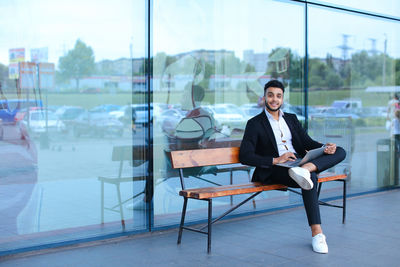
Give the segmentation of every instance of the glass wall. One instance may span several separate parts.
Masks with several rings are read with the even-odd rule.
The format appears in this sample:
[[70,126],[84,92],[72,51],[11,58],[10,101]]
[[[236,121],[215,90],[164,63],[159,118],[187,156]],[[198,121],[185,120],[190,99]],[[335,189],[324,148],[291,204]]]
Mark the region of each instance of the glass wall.
[[331,9],[309,6],[309,44],[309,86],[308,93],[310,122],[310,132],[315,138],[335,142],[344,147],[347,152],[347,156],[344,162],[337,167],[350,175],[351,183],[350,192],[366,191],[380,187],[398,184],[398,157],[395,153],[394,132],[392,132],[395,106],[392,95],[399,90],[398,63],[400,55],[399,39],[400,23],[368,16],[336,11]]
[[[247,120],[263,111],[263,86],[269,79],[276,78],[282,80],[287,88],[285,95],[285,110],[296,113],[303,122],[303,79],[305,42],[304,37],[304,4],[273,1],[255,1],[250,5],[244,1],[154,1],[154,39],[153,92],[154,104],[161,106],[161,113],[154,119],[154,177],[155,181],[154,222],[156,226],[178,223],[183,201],[178,194],[181,189],[177,170],[172,170],[167,155],[168,151],[180,149],[191,149],[232,146],[239,146]],[[230,172],[214,168],[189,169],[185,175],[192,177],[185,182],[188,188],[214,184],[227,184],[231,183]],[[245,205],[239,212],[250,211],[274,207],[274,199],[284,199],[276,205],[286,205],[290,202],[288,195],[280,192],[268,192],[261,195],[254,204]],[[187,220],[197,220],[205,217],[206,203],[198,201],[188,202],[191,213]],[[249,181],[246,171],[251,176],[252,169],[233,168],[233,183],[245,183]],[[215,204],[220,207],[243,200],[247,195],[233,198],[218,199]]]
[[308,2],[325,4],[348,9],[371,13],[386,16],[390,16],[400,18],[400,2],[395,0],[385,0],[381,1],[369,0],[354,0],[350,1],[344,0],[312,0]]
[[32,0],[16,1],[1,1],[0,36],[0,156],[0,251],[98,236],[122,231],[147,229],[144,206],[139,207],[140,211],[133,209],[132,196],[143,199],[144,180],[147,174],[144,150],[147,146],[143,125],[148,121],[146,110],[144,63],[145,51],[145,6],[143,1],[120,0],[114,1],[58,1]]
[[[198,0],[148,0],[84,1],[10,0],[0,5],[0,113],[0,256],[16,249],[31,249],[67,241],[96,239],[175,226],[179,223],[183,199],[178,195],[181,188],[177,170],[172,170],[168,155],[170,150],[239,146],[247,120],[263,111],[263,86],[269,79],[279,79],[286,85],[284,111],[295,113],[314,139],[323,142],[335,142],[347,151],[347,158],[333,170],[349,174],[349,189],[351,193],[365,192],[399,184],[398,142],[400,131],[395,114],[400,118],[400,105],[393,97],[400,89],[400,25],[397,1],[385,1],[376,6],[370,1],[346,3],[342,1]],[[235,165],[224,169],[212,167],[186,170],[186,187],[211,186],[215,184],[248,183],[252,174],[253,168]],[[301,198],[295,193],[278,191],[261,193],[252,203],[246,204],[234,212],[241,214],[302,204]],[[206,203],[189,201],[187,221],[199,221],[206,218]],[[247,195],[215,199],[213,215],[218,216],[232,203],[239,203]],[[330,183],[323,187],[322,197],[338,197],[342,195],[341,184]],[[339,10],[336,6],[354,10],[355,12]],[[383,19],[376,14],[396,17]],[[373,13],[361,15],[359,11]]]

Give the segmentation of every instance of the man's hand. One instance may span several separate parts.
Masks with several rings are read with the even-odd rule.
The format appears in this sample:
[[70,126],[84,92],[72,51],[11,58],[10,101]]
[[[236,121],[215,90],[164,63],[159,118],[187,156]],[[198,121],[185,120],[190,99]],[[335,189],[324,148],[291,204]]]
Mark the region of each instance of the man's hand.
[[295,154],[291,152],[287,152],[285,153],[279,157],[277,158],[273,158],[273,165],[280,164],[278,163],[283,163],[289,161],[294,161],[296,158]]
[[327,143],[325,146],[324,153],[327,154],[334,154],[336,150],[336,144],[332,143]]

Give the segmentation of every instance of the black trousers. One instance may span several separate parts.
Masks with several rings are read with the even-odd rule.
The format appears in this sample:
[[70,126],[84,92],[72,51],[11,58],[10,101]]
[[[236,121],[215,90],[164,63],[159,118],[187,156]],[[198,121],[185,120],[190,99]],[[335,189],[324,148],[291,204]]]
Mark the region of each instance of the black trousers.
[[[317,190],[318,181],[317,178],[317,173],[321,172],[330,168],[342,161],[345,157],[346,153],[344,149],[338,146],[334,154],[325,154],[311,161],[317,168],[317,172],[311,172],[311,179],[314,184],[313,188],[310,190],[302,190],[302,195],[303,201],[307,216],[309,225],[316,224],[321,224],[320,212],[319,208]],[[300,188],[300,186],[289,176],[288,172],[289,168],[278,166],[274,166],[273,171],[271,175],[272,179],[272,183],[276,183],[283,184],[289,187]]]

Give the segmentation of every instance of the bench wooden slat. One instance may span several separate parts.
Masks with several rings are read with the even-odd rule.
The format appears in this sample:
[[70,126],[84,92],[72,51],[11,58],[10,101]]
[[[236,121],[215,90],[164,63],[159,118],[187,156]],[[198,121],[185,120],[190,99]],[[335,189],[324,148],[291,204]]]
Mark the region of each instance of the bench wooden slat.
[[[243,194],[253,193],[263,191],[267,191],[287,188],[287,186],[279,184],[265,185],[264,184],[255,182],[256,183],[240,184],[230,185],[226,185],[215,187],[208,187],[189,189],[184,190],[180,191],[180,195],[185,197],[197,199],[204,199]],[[320,175],[318,179],[318,183],[337,180],[341,179],[345,179],[347,176],[344,174],[325,173]]]
[[185,168],[203,166],[209,166],[229,164],[239,163],[239,147],[228,147],[226,148],[204,149],[189,150],[171,151],[171,161],[173,169],[181,168]]
[[348,175],[344,174],[328,173],[330,172],[326,173],[323,173],[318,176],[318,181],[319,183],[324,182],[338,180],[342,179],[346,179]]
[[280,184],[264,185],[260,183],[248,183],[250,184],[230,185],[222,186],[191,189],[184,190],[180,191],[180,195],[185,197],[199,199],[204,199],[220,197],[227,196],[242,194],[253,193],[262,191],[266,191],[280,189],[284,189],[288,187]]

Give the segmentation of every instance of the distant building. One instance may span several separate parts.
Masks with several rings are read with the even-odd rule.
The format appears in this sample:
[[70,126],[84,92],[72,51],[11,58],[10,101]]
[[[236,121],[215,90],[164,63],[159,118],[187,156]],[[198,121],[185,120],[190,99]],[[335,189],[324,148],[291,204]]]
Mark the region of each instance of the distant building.
[[265,73],[267,69],[268,63],[268,53],[254,53],[254,50],[245,50],[243,53],[243,60],[248,64],[249,64],[254,67],[256,72],[261,72]]
[[203,49],[199,50],[195,50],[178,54],[177,54],[173,56],[179,58],[188,55],[190,55],[200,60],[202,60],[207,63],[213,63],[218,62],[222,59],[228,56],[235,56],[234,51],[224,50],[225,49],[219,50],[206,50]]
[[[132,75],[132,71],[134,73],[139,73],[143,71],[142,67],[144,63],[144,59],[142,58],[135,58],[131,59],[127,58],[119,58],[121,59],[113,60],[103,60],[99,62],[96,63],[96,73],[98,73],[108,75]],[[130,73],[125,73],[128,71]]]

